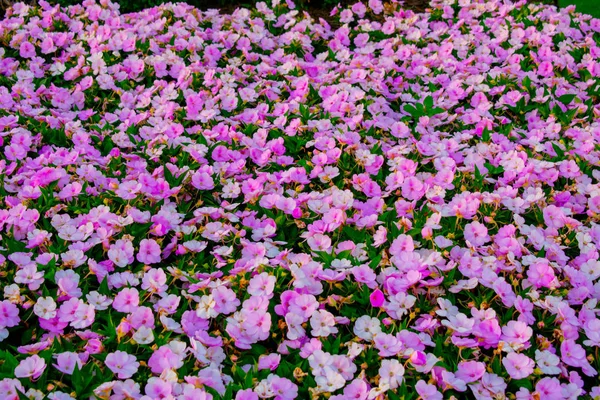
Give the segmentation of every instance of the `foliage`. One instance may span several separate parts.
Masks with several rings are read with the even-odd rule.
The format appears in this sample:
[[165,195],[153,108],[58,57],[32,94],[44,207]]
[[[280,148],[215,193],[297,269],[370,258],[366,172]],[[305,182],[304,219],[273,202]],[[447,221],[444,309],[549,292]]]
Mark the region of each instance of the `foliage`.
[[16,5],[0,23],[0,285],[0,399],[259,399],[390,399],[493,398],[546,399],[597,398],[600,337],[600,172],[600,21],[565,9],[499,0],[434,0],[429,12],[419,14],[373,0],[334,11],[335,27],[277,2],[222,15],[172,3],[125,16],[109,1],[66,7]]

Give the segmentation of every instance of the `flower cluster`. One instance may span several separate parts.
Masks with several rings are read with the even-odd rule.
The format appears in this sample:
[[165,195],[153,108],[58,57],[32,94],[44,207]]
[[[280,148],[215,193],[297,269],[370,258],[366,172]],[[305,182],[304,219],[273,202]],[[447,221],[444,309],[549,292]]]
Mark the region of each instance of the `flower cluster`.
[[14,5],[0,26],[0,399],[277,399],[424,399],[463,398],[570,399],[599,397],[600,333],[600,21],[567,9],[501,0],[434,0],[427,12],[419,14],[376,0],[332,10],[335,27],[277,0],[225,15],[180,4],[168,4],[125,16],[109,0],[89,1],[71,7]]

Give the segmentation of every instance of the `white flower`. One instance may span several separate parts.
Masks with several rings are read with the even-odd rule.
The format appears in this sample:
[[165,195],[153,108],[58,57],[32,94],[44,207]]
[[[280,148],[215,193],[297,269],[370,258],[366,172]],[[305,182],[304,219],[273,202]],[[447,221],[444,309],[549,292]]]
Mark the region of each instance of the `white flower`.
[[274,396],[275,396],[275,394],[272,389],[270,384],[266,379],[261,381],[260,381],[256,387],[255,386],[254,391],[258,396],[260,398],[270,398]]
[[382,361],[381,366],[379,370],[380,379],[379,384],[382,389],[384,388],[395,389],[401,385],[403,381],[403,377],[405,370],[403,366],[399,361],[395,360],[390,360],[386,359]]
[[50,297],[40,297],[37,301],[33,308],[34,314],[39,317],[46,320],[51,319],[55,317],[57,313],[57,306],[54,300]]
[[103,295],[96,291],[92,291],[85,296],[89,304],[93,306],[97,310],[106,310],[111,303],[112,303],[112,299],[108,298],[107,296]]
[[542,351],[536,350],[535,353],[535,358],[539,369],[545,374],[552,375],[556,375],[561,373],[561,370],[558,366],[560,362],[560,358],[556,355],[546,350]]
[[365,315],[363,315],[355,321],[354,329],[354,333],[360,338],[364,340],[371,341],[373,340],[374,336],[382,332],[380,323],[379,319]]
[[216,317],[218,313],[215,309],[216,303],[212,295],[205,295],[201,297],[197,310],[196,311],[197,316],[202,317],[200,318],[208,319]]
[[318,388],[325,392],[333,392],[343,387],[346,383],[344,377],[339,373],[335,371],[330,367],[326,367],[321,375],[315,377],[315,381],[317,384]]
[[153,342],[154,341],[154,337],[153,330],[145,326],[141,326],[133,335],[132,337],[135,342],[139,344],[149,344]]
[[325,337],[338,332],[338,330],[335,326],[335,320],[333,314],[325,310],[320,310],[315,313],[311,316],[310,323],[312,328],[311,334],[316,337],[320,336]]

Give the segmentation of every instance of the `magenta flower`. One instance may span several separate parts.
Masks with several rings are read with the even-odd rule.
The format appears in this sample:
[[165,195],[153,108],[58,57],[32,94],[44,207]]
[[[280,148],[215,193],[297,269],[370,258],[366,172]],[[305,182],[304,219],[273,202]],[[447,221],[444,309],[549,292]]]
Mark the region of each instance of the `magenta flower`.
[[385,297],[383,293],[378,289],[376,289],[376,290],[372,292],[370,296],[370,300],[372,307],[378,308],[382,306],[383,305],[385,301]]

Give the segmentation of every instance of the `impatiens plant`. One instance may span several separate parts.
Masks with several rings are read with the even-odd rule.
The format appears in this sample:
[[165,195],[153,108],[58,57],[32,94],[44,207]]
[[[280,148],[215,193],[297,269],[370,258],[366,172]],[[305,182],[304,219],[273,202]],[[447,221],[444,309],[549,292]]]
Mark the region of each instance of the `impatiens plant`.
[[115,3],[89,1],[70,7],[16,4],[0,23],[0,289],[0,399],[334,399],[567,399],[600,397],[600,252],[600,20],[566,10],[507,0],[434,0],[426,13],[417,14],[378,0],[333,10],[337,29],[279,0],[223,15],[182,4],[168,4],[133,14],[120,14]]

